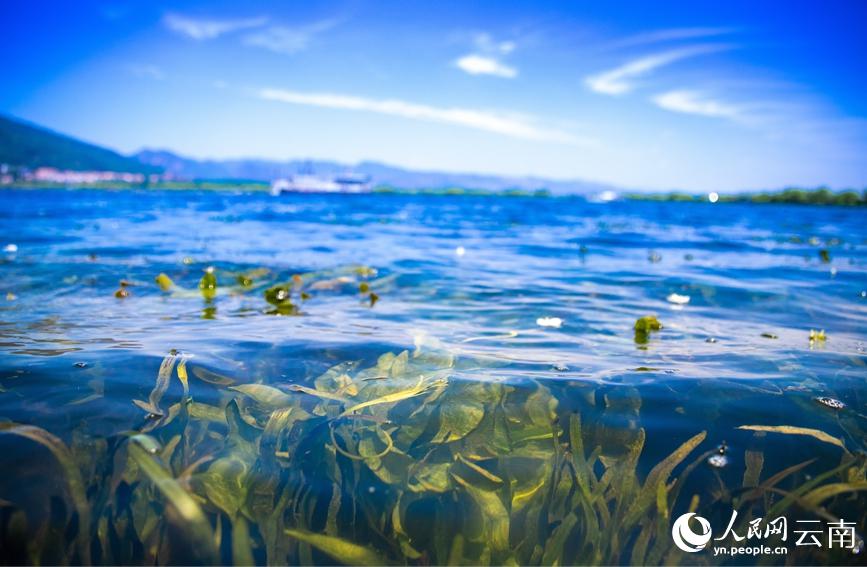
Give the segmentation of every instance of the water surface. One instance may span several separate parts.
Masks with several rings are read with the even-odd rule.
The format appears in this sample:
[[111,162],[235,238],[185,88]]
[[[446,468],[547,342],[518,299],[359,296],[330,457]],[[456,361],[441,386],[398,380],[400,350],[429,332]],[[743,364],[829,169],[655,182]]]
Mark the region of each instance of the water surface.
[[[727,465],[719,470],[701,461],[692,471],[670,515],[684,513],[694,493],[709,506],[698,510],[722,530],[732,510],[732,490],[743,487],[747,453],[763,455],[762,479],[811,458],[818,460],[785,480],[787,491],[863,452],[867,438],[867,346],[867,229],[863,209],[763,205],[627,202],[596,204],[577,199],[361,195],[269,195],[195,192],[8,190],[0,192],[0,244],[18,246],[0,258],[0,420],[43,428],[67,444],[80,461],[91,446],[94,463],[80,466],[86,484],[107,485],[113,456],[131,432],[147,432],[163,446],[179,433],[131,401],[147,401],[164,358],[172,352],[187,365],[191,400],[225,410],[234,398],[248,424],[261,434],[271,416],[235,389],[197,378],[195,370],[229,378],[233,384],[266,384],[291,395],[294,386],[317,387],[314,379],[336,365],[347,364],[347,376],[378,365],[399,392],[414,386],[416,373],[444,381],[446,392],[479,384],[508,387],[526,411],[551,399],[552,438],[534,449],[533,460],[577,450],[568,425],[579,416],[586,454],[600,446],[596,471],[615,470],[641,433],[643,450],[635,468],[639,479],[689,438],[707,432],[691,460],[725,442]],[[390,514],[403,493],[420,499],[403,481],[388,482],[370,468],[335,506],[331,483],[311,484],[311,477],[286,478],[321,496],[305,521],[283,518],[284,525],[353,541],[389,560],[444,564],[454,550],[453,534],[427,540],[418,534],[401,536],[389,519],[374,529],[357,509],[366,505]],[[75,530],[39,528],[74,514],[46,497],[64,500],[63,473],[43,448],[22,436],[0,435],[2,515],[8,561],[29,561],[38,556],[9,541],[73,538]],[[470,536],[455,562],[545,562],[541,551],[568,515],[550,510],[533,542],[522,542],[517,528],[524,519],[516,498],[488,487],[503,502],[512,525],[507,548],[479,552]],[[134,520],[135,535],[118,530],[114,537],[145,544],[91,543],[92,562],[183,562],[191,559],[166,545],[149,541]],[[602,557],[585,554],[586,520],[561,545],[561,562],[628,562],[634,540]],[[305,298],[290,316],[275,314],[263,292],[300,274]],[[451,470],[446,487],[417,502],[441,502],[468,495],[483,516],[491,514]],[[835,499],[830,512],[865,529],[864,496]],[[321,548],[295,544],[272,562],[329,562]],[[248,500],[242,511],[252,527],[251,558],[262,563],[270,551]],[[477,455],[463,441],[451,452],[507,477],[503,456]],[[204,495],[198,502],[223,541],[238,529]],[[743,425],[790,426],[825,432],[845,447],[810,436],[737,429]],[[637,317],[656,315],[664,328],[641,338],[632,331]],[[418,368],[402,375],[380,357],[405,351]],[[165,457],[175,478],[207,451]],[[206,301],[196,286],[208,266],[218,280],[217,297]],[[427,391],[393,404],[391,431],[398,436],[401,404],[419,409]],[[403,514],[438,524],[446,512],[420,504]],[[172,376],[162,409],[184,400],[181,382]],[[210,467],[203,461],[182,486],[194,495],[206,494],[195,479]],[[363,466],[336,450],[325,435],[334,467]],[[853,556],[822,551],[805,561],[856,562]],[[83,561],[70,546],[41,560]],[[15,509],[24,511],[27,527],[11,537]],[[164,292],[153,281],[160,272],[170,276],[176,287]],[[241,485],[266,474],[259,462],[243,475]],[[238,560],[230,544],[220,544],[219,562]],[[667,549],[643,557],[645,563],[674,560]],[[820,395],[844,402],[839,412],[815,401]],[[334,419],[345,405],[318,409],[322,419]],[[306,467],[298,454],[275,471]],[[690,297],[684,306],[667,301],[671,293]],[[417,440],[410,463],[426,458]],[[539,318],[559,318],[561,326],[540,326]],[[313,401],[305,397],[298,405],[314,416]],[[104,516],[117,523],[123,503]],[[227,449],[218,444],[210,459],[226,457]],[[809,340],[811,330],[824,330],[826,340]],[[813,511],[801,508],[790,513],[807,519]],[[527,423],[527,413],[512,420],[514,428]],[[129,297],[114,297],[123,280]],[[152,503],[164,501],[155,491],[145,498]]]

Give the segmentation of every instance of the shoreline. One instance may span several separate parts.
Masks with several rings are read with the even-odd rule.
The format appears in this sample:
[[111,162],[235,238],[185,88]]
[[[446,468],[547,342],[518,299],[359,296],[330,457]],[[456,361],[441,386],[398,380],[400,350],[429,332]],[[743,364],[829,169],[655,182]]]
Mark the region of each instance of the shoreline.
[[[74,190],[202,191],[262,193],[270,191],[270,183],[256,181],[194,181],[190,182],[165,182],[154,184],[112,183],[78,184],[40,183],[24,182],[0,186],[0,191],[10,189],[33,190],[53,189]],[[715,204],[781,204],[853,207],[867,206],[867,187],[860,193],[855,190],[832,191],[823,187],[814,189],[791,188],[782,190],[753,193],[719,194]],[[412,189],[383,185],[363,194],[378,195],[461,196],[484,197],[507,197],[573,199],[593,200],[592,195],[576,194],[553,194],[546,189],[529,190],[517,189],[491,190],[457,187],[425,188]],[[664,203],[676,202],[683,203],[710,203],[706,194],[678,192],[651,192],[645,193],[627,192],[610,201],[640,201]],[[291,194],[306,195],[323,195],[332,193],[299,192]]]

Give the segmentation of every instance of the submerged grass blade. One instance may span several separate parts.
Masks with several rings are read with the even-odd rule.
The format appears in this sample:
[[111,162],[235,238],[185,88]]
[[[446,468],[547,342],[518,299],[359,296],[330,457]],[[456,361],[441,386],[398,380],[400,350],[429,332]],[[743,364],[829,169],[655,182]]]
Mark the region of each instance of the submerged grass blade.
[[410,388],[393,393],[385,395],[375,399],[366,401],[352,406],[341,413],[341,417],[361,410],[365,408],[377,405],[389,403],[393,403],[407,399],[424,393],[433,386],[430,384],[425,384],[424,376],[420,376],[419,380],[416,385]]
[[659,486],[666,484],[674,468],[684,460],[706,437],[706,432],[702,431],[684,443],[670,455],[651,470],[647,477],[643,486],[636,499],[629,508],[623,524],[628,529],[636,524],[655,500]]
[[153,450],[155,442],[151,437],[140,434],[131,437],[127,445],[130,456],[144,474],[162,494],[183,521],[182,527],[189,537],[189,543],[193,547],[195,555],[200,556],[203,561],[210,563],[218,563],[214,537],[210,524],[199,505],[193,498],[158,460]]
[[828,484],[815,489],[805,495],[802,500],[809,506],[817,506],[826,500],[834,496],[848,492],[863,491],[867,490],[867,482],[863,482],[840,483]]
[[64,472],[70,498],[77,513],[79,522],[77,544],[80,562],[87,564],[91,563],[89,541],[91,527],[90,522],[90,510],[86,495],[85,486],[80,472],[68,447],[58,438],[44,429],[34,426],[0,422],[0,433],[7,433],[23,437],[40,444],[49,450],[57,460]]
[[820,430],[815,429],[791,426],[774,426],[752,425],[742,425],[736,429],[793,435],[809,436],[823,442],[838,446],[848,452],[842,440],[832,436]]
[[136,405],[146,411],[156,416],[164,416],[165,414],[159,405],[162,398],[169,386],[171,377],[178,356],[174,351],[163,359],[158,374],[154,387],[149,396],[148,402],[142,402],[139,400],[132,400]]
[[286,534],[295,539],[310,545],[337,561],[347,565],[357,565],[374,567],[392,564],[391,563],[371,549],[341,538],[295,529],[284,529]]

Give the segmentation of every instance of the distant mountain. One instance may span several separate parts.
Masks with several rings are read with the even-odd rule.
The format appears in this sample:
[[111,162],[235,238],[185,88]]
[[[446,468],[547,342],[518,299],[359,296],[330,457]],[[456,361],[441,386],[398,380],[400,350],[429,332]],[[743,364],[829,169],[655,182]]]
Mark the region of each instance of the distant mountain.
[[508,189],[536,190],[545,189],[557,194],[588,194],[620,189],[606,184],[577,180],[552,180],[539,177],[513,177],[477,174],[411,170],[370,161],[352,164],[318,160],[292,160],[280,161],[253,159],[200,160],[184,157],[167,150],[143,150],[130,157],[8,116],[0,116],[0,164],[33,169],[42,166],[78,171],[107,171],[137,173],[163,173],[182,180],[228,180],[269,182],[274,179],[302,172],[312,172],[323,175],[333,175],[350,172],[370,175],[375,185],[387,185],[408,189],[435,189],[455,187],[496,191]]
[[137,173],[158,173],[159,169],[153,166],[104,148],[75,139],[29,123],[0,115],[0,163],[16,167],[34,168],[44,166],[67,170],[92,170]]
[[145,164],[158,167],[180,179],[238,179],[258,181],[267,181],[305,171],[310,171],[324,175],[340,174],[349,171],[370,175],[376,185],[388,185],[409,189],[456,187],[490,190],[518,189],[531,190],[543,188],[557,194],[572,193],[584,194],[619,189],[610,185],[579,180],[554,180],[538,177],[514,177],[476,174],[410,170],[370,161],[366,161],[353,165],[331,161],[313,160],[299,160],[273,161],[254,159],[198,160],[183,157],[166,150],[144,150],[133,156]]

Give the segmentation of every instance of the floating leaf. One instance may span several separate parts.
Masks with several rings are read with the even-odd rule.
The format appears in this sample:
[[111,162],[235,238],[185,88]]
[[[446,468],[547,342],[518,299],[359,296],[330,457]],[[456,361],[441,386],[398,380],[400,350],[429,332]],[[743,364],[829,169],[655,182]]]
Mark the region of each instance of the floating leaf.
[[826,339],[826,334],[824,330],[820,330],[818,331],[811,329],[809,333],[809,341],[811,344],[817,342],[825,343]]
[[637,344],[647,344],[650,333],[661,330],[663,326],[655,316],[643,316],[636,320],[634,327],[634,339]]
[[636,320],[634,327],[634,331],[642,333],[647,333],[660,330],[664,327],[655,316],[644,316]]
[[174,283],[170,277],[164,273],[160,273],[155,279],[156,282],[162,291],[166,292],[171,290],[174,285]]
[[217,280],[214,268],[210,266],[205,269],[205,272],[199,283],[199,288],[203,297],[209,301],[216,297],[217,291]]

